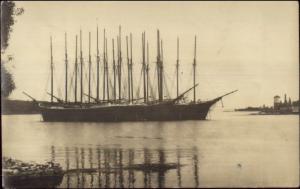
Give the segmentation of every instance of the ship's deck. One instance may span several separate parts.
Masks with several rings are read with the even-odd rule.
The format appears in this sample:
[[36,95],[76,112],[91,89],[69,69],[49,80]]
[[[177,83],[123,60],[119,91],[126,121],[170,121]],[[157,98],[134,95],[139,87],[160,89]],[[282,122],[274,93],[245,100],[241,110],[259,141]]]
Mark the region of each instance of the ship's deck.
[[59,103],[40,103],[39,106],[40,108],[53,109],[92,109],[101,108],[106,107],[104,108],[111,107],[143,107],[147,106],[166,105],[182,105],[182,106],[186,105],[197,104],[201,104],[206,103],[211,101],[201,101],[194,103],[195,102],[183,103],[168,103],[168,101],[164,102],[166,103],[153,102],[149,103],[84,103],[80,104],[70,103],[63,103],[65,104]]

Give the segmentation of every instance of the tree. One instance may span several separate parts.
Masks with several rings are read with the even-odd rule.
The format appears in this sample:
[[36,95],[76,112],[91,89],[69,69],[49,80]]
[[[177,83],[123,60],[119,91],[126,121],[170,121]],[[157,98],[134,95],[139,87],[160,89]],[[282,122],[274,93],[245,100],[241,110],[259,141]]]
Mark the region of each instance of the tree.
[[8,72],[8,71],[5,67],[3,63],[1,61],[1,97],[8,97],[15,88],[15,85],[12,74]]
[[15,7],[15,3],[12,1],[1,1],[1,58],[1,97],[8,97],[15,88],[15,85],[12,74],[7,70],[6,65],[12,57],[8,57],[8,61],[3,60],[3,56],[5,53],[6,48],[9,46],[9,42],[10,34],[12,31],[12,27],[15,22],[15,18],[13,17],[23,14],[24,10],[23,8],[17,8]]

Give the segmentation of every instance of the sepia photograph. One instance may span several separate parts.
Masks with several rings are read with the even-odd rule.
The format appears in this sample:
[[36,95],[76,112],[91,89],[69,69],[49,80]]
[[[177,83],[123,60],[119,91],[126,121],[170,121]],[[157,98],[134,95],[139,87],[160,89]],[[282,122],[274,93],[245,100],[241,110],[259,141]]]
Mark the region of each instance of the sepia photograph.
[[2,188],[232,188],[299,187],[299,41],[299,3],[295,1],[33,1],[7,1],[1,1],[1,110]]

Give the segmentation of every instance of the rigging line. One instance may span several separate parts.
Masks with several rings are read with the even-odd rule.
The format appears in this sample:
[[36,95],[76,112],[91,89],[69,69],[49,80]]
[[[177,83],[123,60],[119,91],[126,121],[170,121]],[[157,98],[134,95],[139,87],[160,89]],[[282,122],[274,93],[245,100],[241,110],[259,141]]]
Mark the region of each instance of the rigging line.
[[[172,81],[175,81],[171,79],[168,74],[165,73],[164,75],[164,80],[166,80],[166,85],[167,85],[167,83],[172,83]],[[168,86],[166,90],[167,90],[167,92],[169,92],[169,87]],[[174,82],[173,82],[174,83]],[[170,94],[170,93],[169,93]]]
[[156,94],[153,89],[153,86],[150,79],[148,84],[150,88],[151,98],[154,99],[156,98]]
[[[188,77],[187,76],[188,81],[192,81],[193,79],[193,67],[192,67],[189,72]],[[186,97],[191,97],[192,93],[188,93],[187,95],[186,93]]]
[[84,74],[84,78],[86,83],[88,82],[88,73],[87,72],[88,68],[87,70],[88,65],[84,65],[84,72],[85,70]]
[[[73,81],[74,73],[73,71],[71,75],[70,72],[71,74],[70,70],[70,66],[68,69],[69,69],[68,76],[69,79],[67,80],[69,81],[70,78],[70,82],[67,83],[67,89],[68,91],[72,91],[73,90],[71,86]],[[69,93],[68,92],[69,95],[68,96],[71,94]],[[67,100],[70,101],[70,100],[71,99]],[[69,77],[70,76],[72,77]]]
[[[83,66],[84,75],[83,73],[83,83],[87,83],[88,81],[88,73],[86,72],[87,68],[86,70],[87,65],[85,63]],[[87,92],[87,87],[89,86],[85,85],[83,87],[83,94],[85,93],[85,89]],[[83,102],[84,100],[84,99],[89,98],[85,95],[83,95]]]
[[153,86],[155,94],[156,95],[158,91],[158,78],[155,76],[157,76],[158,68],[156,65],[155,69],[153,79],[154,77],[154,82],[155,82],[154,86]]
[[128,83],[127,82],[123,82],[122,88],[123,86],[122,91],[123,89],[122,94],[123,97],[128,97],[129,99],[128,94],[129,87],[128,89]]
[[109,77],[108,81],[109,87],[109,91],[112,91],[112,98],[109,98],[113,100],[115,98],[113,98],[115,94],[114,95],[113,84],[111,78]]
[[[174,89],[176,90],[177,89],[173,86],[175,86],[175,81],[177,81],[173,78],[172,80],[171,78],[171,90]],[[176,69],[175,67],[174,74],[172,75],[176,75]],[[176,94],[175,92],[174,94]],[[167,76],[168,76],[168,75],[167,74]]]
[[136,92],[136,95],[137,99],[140,98],[139,94],[140,92],[140,88],[141,82],[142,78],[141,80],[142,76],[142,70],[141,72],[138,84],[138,88]]
[[88,64],[84,64],[83,67],[83,71],[86,73],[84,74],[89,74],[87,73],[88,71]]
[[104,86],[103,85],[103,77],[102,77],[104,74],[104,70],[102,69],[103,65],[100,64],[99,67],[99,99],[103,99],[103,93],[100,91],[102,91]]
[[[75,71],[74,69],[71,75],[71,79],[70,77],[71,80],[70,81],[68,90],[71,91],[73,91],[74,87],[73,89],[73,83],[75,83],[74,79],[75,75]],[[72,94],[72,93],[71,92],[71,94]]]
[[95,65],[94,64],[94,69],[93,69],[93,65],[92,63],[91,70],[91,97],[94,93],[92,92],[96,92],[95,87],[93,87],[97,85],[96,84],[95,71],[93,70],[96,70]]
[[[97,70],[97,63],[96,61],[94,65],[92,62],[91,69],[91,95],[93,94],[93,90],[96,94],[97,88],[94,86],[98,85],[95,83],[97,83],[97,79],[95,75],[97,75],[94,73],[98,73],[94,71]],[[93,56],[96,57],[98,56]]]
[[[108,98],[112,100],[114,99],[114,90],[113,77],[114,73],[113,75],[113,65],[110,65],[108,68],[108,75],[109,73],[108,77],[108,81],[109,93],[112,94],[111,98]],[[108,62],[107,64],[109,65]]]
[[44,96],[43,94],[42,99],[45,99],[46,95],[48,91],[49,84],[50,82],[49,83],[50,75],[52,74],[49,73],[46,80],[46,86],[44,90]]
[[[85,73],[84,77],[86,84],[88,80],[88,73]],[[87,87],[87,86],[86,85],[86,87]]]
[[[124,85],[127,84],[127,80],[126,79],[123,79],[121,78],[121,82],[123,86],[122,90],[124,90]],[[123,62],[122,62],[122,65],[121,65],[121,71],[122,71],[122,73],[124,73],[125,74],[125,71],[127,71],[127,70],[125,70]],[[124,93],[124,91],[122,92],[122,96],[124,96],[125,93]],[[124,75],[122,74],[122,76],[121,77],[123,76],[123,78],[124,78]],[[128,93],[128,90],[127,93]],[[123,60],[123,59],[122,59]],[[126,65],[126,64],[125,64]]]
[[[122,77],[123,76],[121,79],[121,89],[122,88],[121,92],[122,96],[121,94],[122,97],[127,97],[128,95],[128,90],[129,90],[127,86],[128,86],[128,82],[127,78],[125,78],[124,77],[126,77],[126,75],[125,73],[128,71],[126,68],[123,67],[125,67],[123,63],[121,66],[121,70],[123,74],[124,72],[124,76],[122,73]],[[126,63],[125,65],[127,65]],[[123,80],[122,78],[123,78],[124,78]]]
[[56,76],[55,79],[55,80],[57,84],[56,86],[58,97],[62,99],[62,93],[61,88],[62,82],[59,81],[63,81],[64,75],[63,77],[63,73],[62,76],[61,74],[59,79],[58,81]]
[[[75,80],[76,82],[75,78],[76,72],[75,66],[73,67],[72,78],[74,78],[73,81],[73,85],[72,85],[74,88],[72,90],[74,91],[75,88]],[[77,87],[78,85],[78,74],[77,76]],[[72,91],[73,97],[75,97],[74,92],[73,92]],[[78,73],[78,68],[77,70],[77,75]],[[78,86],[77,88],[77,93],[78,91]]]
[[95,73],[96,67],[95,69],[96,65],[94,64],[92,64],[91,67],[91,89],[93,85],[92,86],[92,82],[94,84],[96,83],[96,79],[95,76],[96,78]]
[[[116,81],[116,86],[114,86],[114,84],[112,80],[114,80],[110,78],[109,81],[110,91],[112,91],[112,100],[117,99],[117,90],[114,90],[114,87],[117,87],[117,83]],[[113,75],[113,73],[109,75],[111,76],[112,78],[113,76],[110,75]]]
[[163,74],[163,81],[164,79],[163,83],[164,81],[164,86],[166,93],[167,98],[170,98],[170,96],[167,83],[166,76],[165,75],[167,74]]
[[58,89],[57,93],[59,98],[61,99],[62,98],[62,94],[61,89]]
[[130,84],[130,88],[131,92],[130,90],[131,101],[131,103],[134,98],[134,93],[136,86],[134,85],[136,85],[133,81],[135,77],[134,70],[136,69],[134,69],[135,67],[133,66],[134,64],[132,56],[132,49],[131,47],[130,64],[130,72],[129,74],[130,78],[130,82],[129,86]]
[[[183,73],[182,69],[181,72],[179,68],[178,73],[178,82],[181,83],[182,83],[182,79],[181,81]],[[181,90],[180,91],[180,86],[179,86],[178,90],[179,94]],[[176,82],[175,81],[175,83],[176,83]]]
[[[171,82],[171,88],[168,89],[170,89],[172,94],[176,94],[176,92],[174,93],[172,93],[172,89],[177,88],[175,87],[176,81],[176,77],[170,78],[172,77],[168,76]],[[176,70],[174,70],[174,74],[172,75],[176,75]]]
[[170,98],[170,94],[168,86],[168,81],[167,83],[166,78],[164,75],[163,77],[165,81],[163,81],[164,83],[164,88],[166,92],[166,95],[164,95],[168,98]]

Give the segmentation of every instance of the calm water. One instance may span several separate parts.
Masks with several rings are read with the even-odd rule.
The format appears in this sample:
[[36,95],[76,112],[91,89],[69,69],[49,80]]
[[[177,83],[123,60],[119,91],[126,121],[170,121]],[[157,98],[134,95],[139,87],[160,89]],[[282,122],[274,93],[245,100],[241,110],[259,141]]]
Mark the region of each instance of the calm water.
[[[2,145],[3,155],[26,161],[34,161],[38,163],[44,163],[48,161],[53,161],[61,164],[65,170],[93,168],[95,172],[70,172],[64,175],[62,182],[56,187],[90,187],[198,187],[248,187],[297,186],[299,182],[299,115],[265,116],[252,116],[247,113],[225,112],[214,110],[206,121],[156,122],[97,123],[42,123],[40,115],[12,115],[2,116]],[[128,169],[133,166],[140,167],[140,169]]]

